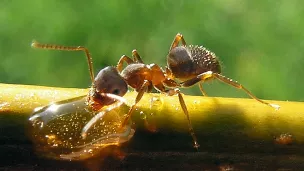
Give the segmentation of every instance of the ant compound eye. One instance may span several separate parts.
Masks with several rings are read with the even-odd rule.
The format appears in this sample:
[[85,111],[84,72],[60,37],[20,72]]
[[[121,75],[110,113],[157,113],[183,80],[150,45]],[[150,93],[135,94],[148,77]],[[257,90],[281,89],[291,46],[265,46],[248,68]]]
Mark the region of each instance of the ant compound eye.
[[114,89],[112,93],[112,94],[119,95],[120,91],[119,89]]
[[128,85],[119,73],[115,67],[108,66],[100,71],[97,75],[94,81],[94,84],[96,88],[96,91],[102,93],[109,93],[117,95],[122,96],[126,93],[128,89]]

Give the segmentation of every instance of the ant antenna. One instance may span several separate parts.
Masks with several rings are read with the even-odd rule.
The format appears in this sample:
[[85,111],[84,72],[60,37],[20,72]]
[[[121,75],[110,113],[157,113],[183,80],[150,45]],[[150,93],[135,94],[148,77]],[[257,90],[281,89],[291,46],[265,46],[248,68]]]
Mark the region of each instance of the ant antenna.
[[91,79],[92,83],[94,83],[94,79],[93,66],[92,58],[90,54],[88,49],[84,47],[80,46],[76,47],[77,46],[65,46],[57,45],[45,44],[41,44],[34,40],[33,39],[31,46],[31,47],[35,48],[48,49],[54,50],[69,51],[84,51],[87,58],[89,69]]
[[105,96],[116,100],[120,102],[115,103],[112,105],[111,105],[105,109],[101,111],[97,114],[86,124],[82,130],[81,135],[83,139],[85,139],[87,135],[87,133],[92,126],[99,120],[108,112],[120,106],[124,103],[126,104],[126,102],[125,98],[122,97],[114,94],[106,93],[100,93],[101,96]]

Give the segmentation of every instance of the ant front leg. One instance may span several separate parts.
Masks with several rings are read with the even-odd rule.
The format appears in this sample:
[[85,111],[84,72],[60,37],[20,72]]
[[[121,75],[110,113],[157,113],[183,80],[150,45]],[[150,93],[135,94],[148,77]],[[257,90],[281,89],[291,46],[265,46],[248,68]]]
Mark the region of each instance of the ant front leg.
[[125,62],[129,65],[133,63],[143,63],[142,59],[141,58],[136,49],[135,48],[132,52],[132,53],[133,60],[129,57],[125,55],[121,56],[121,57],[118,62],[117,67],[116,67],[119,72],[121,72],[123,67],[123,62]]
[[203,81],[204,83],[205,80],[215,78],[219,80],[236,88],[241,89],[247,93],[250,97],[262,103],[274,108],[276,110],[277,110],[281,107],[280,106],[275,104],[271,104],[262,100],[258,98],[254,95],[248,90],[243,86],[235,81],[222,75],[218,73],[213,73],[212,71],[208,71],[203,73],[198,75],[198,76],[186,81],[181,83],[181,86],[184,87],[189,87],[201,81]]
[[108,112],[122,105],[123,103],[126,104],[126,100],[122,97],[114,94],[106,93],[101,93],[100,95],[117,101],[118,102],[111,105],[104,109],[102,109],[86,124],[82,130],[81,134],[83,139],[85,139],[90,128],[91,129],[95,123],[104,117],[107,113]]
[[117,66],[116,67],[119,73],[120,71],[121,73],[123,66],[123,62],[125,62],[129,65],[130,64],[135,63],[131,58],[125,55],[122,55],[118,62]]
[[185,46],[186,46],[186,43],[184,39],[182,34],[178,33],[175,37],[172,43],[169,51],[170,51],[174,48],[178,46],[179,42],[182,41],[182,45]]
[[134,103],[130,108],[127,114],[125,119],[124,120],[121,125],[121,128],[125,128],[124,127],[128,122],[131,117],[131,116],[134,111],[137,104],[141,99],[142,98],[144,93],[147,92],[148,86],[149,88],[150,82],[148,80],[144,80],[144,82],[141,87],[140,90],[139,90]]

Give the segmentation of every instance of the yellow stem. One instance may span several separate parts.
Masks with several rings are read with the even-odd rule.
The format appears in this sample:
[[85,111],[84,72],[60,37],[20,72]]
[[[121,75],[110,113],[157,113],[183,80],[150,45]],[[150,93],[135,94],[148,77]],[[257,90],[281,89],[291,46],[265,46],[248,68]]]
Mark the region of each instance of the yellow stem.
[[[291,138],[291,141],[294,145],[289,150],[299,146],[301,151],[293,150],[299,152],[303,152],[304,136],[302,130],[304,130],[304,103],[300,102],[276,101],[267,101],[282,106],[278,111],[253,99],[229,98],[194,96],[188,96],[184,95],[184,99],[188,108],[193,127],[199,139],[202,148],[211,148],[217,143],[228,146],[233,149],[245,149],[252,148],[263,151],[272,150],[276,149],[278,144],[284,145],[284,137]],[[35,107],[45,106],[51,102],[67,99],[78,96],[85,95],[89,89],[62,88],[22,85],[0,84],[0,115],[12,115],[16,114],[29,116]],[[145,125],[142,118],[147,118],[148,123],[156,128],[156,131],[166,134],[171,132],[182,133],[188,136],[188,130],[186,118],[181,109],[177,96],[169,96],[151,93],[145,95],[138,105],[136,110],[132,117],[133,121],[141,128]],[[129,104],[133,103],[137,92],[130,92],[124,96]],[[188,141],[191,143],[190,135]]]

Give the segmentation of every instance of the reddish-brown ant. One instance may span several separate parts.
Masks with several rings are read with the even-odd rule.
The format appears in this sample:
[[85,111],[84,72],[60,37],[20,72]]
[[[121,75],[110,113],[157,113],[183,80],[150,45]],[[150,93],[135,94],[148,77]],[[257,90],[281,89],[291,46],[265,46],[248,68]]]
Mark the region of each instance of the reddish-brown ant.
[[[194,85],[198,83],[202,94],[206,96],[206,94],[202,87],[202,83],[208,80],[216,78],[221,81],[237,88],[245,91],[249,96],[258,101],[262,103],[272,107],[277,110],[281,107],[275,104],[271,104],[260,99],[255,96],[248,90],[243,86],[235,81],[222,75],[221,74],[221,66],[219,61],[214,53],[202,46],[191,45],[187,45],[182,35],[183,34],[178,33],[175,37],[171,45],[169,52],[167,56],[167,62],[166,75],[171,79],[177,79],[183,81],[178,85],[181,87],[189,87]],[[178,46],[181,40],[182,46]]]
[[[127,56],[123,55],[118,62],[117,68],[122,78],[126,81],[128,85],[135,89],[138,93],[134,103],[131,107],[122,125],[126,124],[144,93],[150,91],[152,86],[160,92],[165,93],[168,95],[172,95],[177,94],[179,98],[180,104],[187,118],[189,129],[194,142],[194,147],[198,148],[199,145],[195,136],[187,108],[182,96],[178,88],[181,87],[189,87],[197,83],[216,78],[237,88],[242,89],[250,96],[260,102],[279,110],[279,106],[275,104],[271,104],[257,98],[248,90],[238,83],[220,74],[221,72],[221,66],[215,54],[201,46],[195,46],[191,45],[187,46],[182,34],[177,34],[170,48],[167,58],[167,67],[165,72],[156,64],[145,65],[135,49],[132,53],[133,59]],[[84,132],[88,129],[98,120],[99,116],[95,116],[85,127]],[[198,84],[203,95],[207,95],[203,89],[201,84]],[[122,69],[124,61],[128,64],[125,69]],[[178,83],[173,79],[179,79],[184,82]],[[183,45],[184,46],[177,46],[181,40]],[[164,88],[166,87],[171,87],[168,89]]]
[[[142,99],[144,92],[150,92],[153,87],[160,92],[171,96],[177,94],[183,111],[187,118],[189,130],[193,139],[195,148],[199,147],[196,136],[195,136],[189,116],[188,111],[182,96],[180,92],[177,88],[173,89],[172,88],[166,89],[166,87],[178,87],[179,85],[173,80],[167,77],[165,73],[158,65],[154,64],[144,64],[140,56],[135,49],[132,52],[133,59],[125,55],[121,57],[117,65],[117,70],[121,73],[114,72],[110,75],[115,75],[115,79],[123,80],[131,87],[135,89],[138,93],[133,104],[126,115],[126,117],[122,123],[122,127],[128,123],[131,116],[136,107],[137,103]],[[100,116],[96,115],[86,125],[83,130],[83,134],[85,137],[86,132],[90,129],[95,122],[99,120]],[[128,65],[123,69],[123,64],[125,61]]]
[[[96,111],[100,110],[104,106],[110,105],[116,101],[121,101],[117,105],[97,113],[90,121],[86,123],[82,130],[81,136],[85,139],[90,128],[99,120],[103,118],[106,112],[120,105],[124,100],[116,96],[124,96],[127,90],[127,85],[135,89],[138,93],[135,99],[135,103],[130,108],[120,127],[123,128],[128,128],[128,125],[131,115],[135,109],[137,104],[141,99],[144,93],[151,91],[152,87],[153,87],[159,91],[168,95],[172,95],[177,94],[183,111],[187,117],[189,129],[194,142],[194,147],[198,148],[199,146],[196,139],[185,103],[179,89],[166,89],[165,86],[170,87],[178,87],[177,83],[166,76],[165,72],[156,64],[150,64],[148,65],[144,64],[136,50],[132,51],[133,60],[127,56],[123,55],[118,63],[117,68],[111,67],[107,67],[101,70],[95,78],[94,77],[91,57],[87,48],[83,47],[71,47],[52,45],[40,44],[36,42],[33,42],[32,47],[39,48],[72,51],[84,51],[88,61],[89,69],[92,82],[92,86],[87,97],[86,103],[91,110]],[[45,119],[46,113],[50,113],[47,109],[51,108],[48,106],[41,111],[36,112],[30,119],[33,122],[39,118],[39,120],[52,120],[54,123],[54,118],[49,118]],[[121,137],[127,139],[131,136],[130,129],[125,129],[125,132],[118,134],[109,134],[116,139]],[[67,108],[71,107],[71,104],[60,108],[55,112],[51,111],[51,115],[56,115],[56,118],[62,115],[61,110],[63,111]],[[123,62],[128,64],[122,71]],[[71,158],[71,155],[66,155],[66,158]],[[68,99],[64,104],[70,102]],[[77,109],[72,109],[72,112]],[[63,103],[57,103],[61,105]]]

